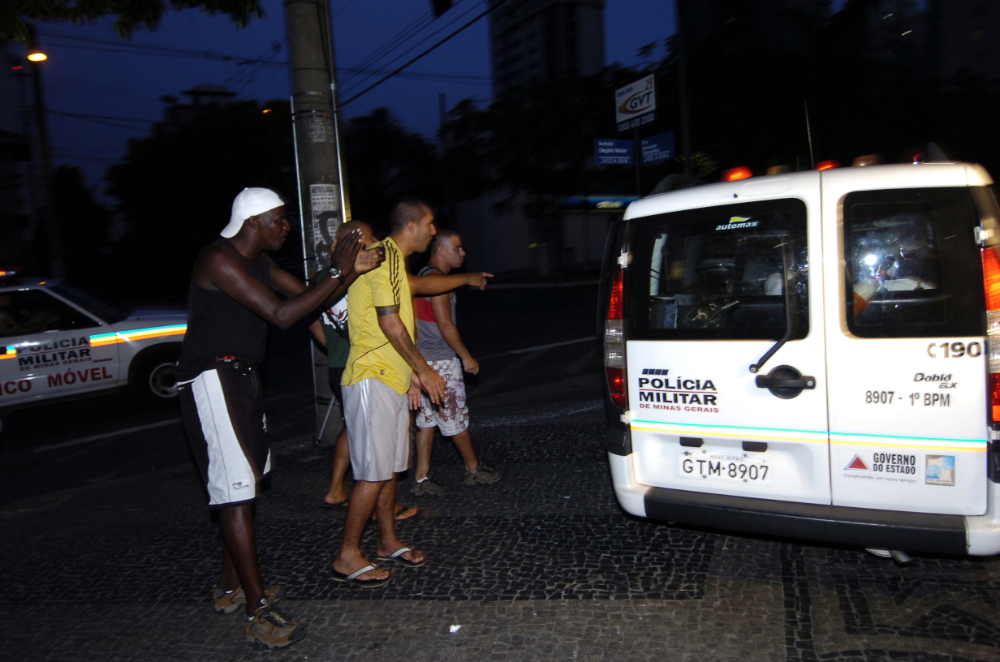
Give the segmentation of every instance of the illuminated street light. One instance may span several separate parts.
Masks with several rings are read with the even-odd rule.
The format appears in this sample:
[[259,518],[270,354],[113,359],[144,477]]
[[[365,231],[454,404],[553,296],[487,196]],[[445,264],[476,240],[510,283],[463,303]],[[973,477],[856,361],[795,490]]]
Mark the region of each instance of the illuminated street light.
[[28,25],[28,51],[27,58],[32,64],[31,68],[34,87],[34,110],[36,117],[36,127],[38,139],[38,149],[45,193],[45,204],[40,205],[39,214],[41,225],[45,228],[46,250],[48,255],[50,275],[59,278],[65,277],[64,254],[53,206],[52,171],[52,160],[51,147],[43,89],[42,74],[44,67],[40,65],[49,58],[38,48],[34,26]]

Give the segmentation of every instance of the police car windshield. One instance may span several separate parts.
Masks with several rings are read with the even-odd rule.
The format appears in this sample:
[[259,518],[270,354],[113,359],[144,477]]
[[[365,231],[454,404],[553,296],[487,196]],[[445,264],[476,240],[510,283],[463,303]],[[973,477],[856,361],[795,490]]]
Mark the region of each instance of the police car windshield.
[[128,313],[119,307],[109,304],[65,283],[57,283],[49,286],[49,290],[53,292],[90,313],[102,321],[109,323],[116,323],[126,318]]

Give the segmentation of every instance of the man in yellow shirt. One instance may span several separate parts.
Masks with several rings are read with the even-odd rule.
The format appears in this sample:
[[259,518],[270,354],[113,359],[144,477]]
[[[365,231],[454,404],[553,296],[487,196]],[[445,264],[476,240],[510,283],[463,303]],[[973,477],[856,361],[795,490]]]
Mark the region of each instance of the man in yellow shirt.
[[382,243],[386,257],[382,267],[359,277],[348,292],[348,320],[351,349],[342,380],[342,396],[355,484],[350,497],[341,548],[333,565],[333,580],[369,587],[385,585],[391,574],[367,562],[359,548],[363,528],[375,510],[379,534],[378,559],[416,568],[427,562],[422,551],[409,548],[397,537],[393,514],[396,492],[396,474],[407,469],[409,434],[408,405],[419,407],[419,392],[407,402],[411,384],[423,389],[436,404],[445,397],[445,382],[431,369],[415,347],[412,288],[415,294],[441,294],[466,284],[485,287],[487,274],[482,273],[427,277],[411,282],[405,259],[414,252],[425,252],[435,232],[433,213],[424,202],[406,198],[393,208],[390,237]]

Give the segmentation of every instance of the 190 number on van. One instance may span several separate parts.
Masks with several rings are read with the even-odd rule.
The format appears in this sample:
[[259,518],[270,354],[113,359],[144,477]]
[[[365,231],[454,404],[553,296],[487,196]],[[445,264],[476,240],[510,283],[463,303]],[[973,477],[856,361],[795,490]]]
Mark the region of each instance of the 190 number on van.
[[982,353],[982,347],[981,343],[974,341],[967,344],[960,341],[953,342],[929,343],[927,351],[928,355],[932,358],[959,358],[966,356],[973,358],[978,358]]

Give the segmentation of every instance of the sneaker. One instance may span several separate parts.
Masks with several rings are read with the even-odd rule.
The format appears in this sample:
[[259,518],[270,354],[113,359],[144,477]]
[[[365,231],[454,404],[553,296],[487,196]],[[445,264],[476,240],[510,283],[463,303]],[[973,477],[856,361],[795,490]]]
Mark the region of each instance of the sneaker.
[[477,467],[476,473],[465,473],[464,483],[467,485],[482,485],[491,484],[497,482],[502,476],[501,472],[480,462]]
[[284,614],[266,598],[262,598],[259,606],[252,617],[248,618],[245,628],[247,640],[251,643],[261,643],[270,649],[283,648],[291,645],[303,639],[307,634],[307,627]]
[[[213,589],[214,607],[217,613],[231,614],[245,604],[246,598],[243,590],[241,586],[231,591],[227,592],[217,586]],[[263,588],[265,595],[270,602],[275,603],[283,596],[283,586],[278,585]]]
[[442,496],[448,491],[443,486],[436,482],[429,475],[422,481],[415,481],[411,489],[411,493],[417,496],[422,496],[426,495],[435,496]]

